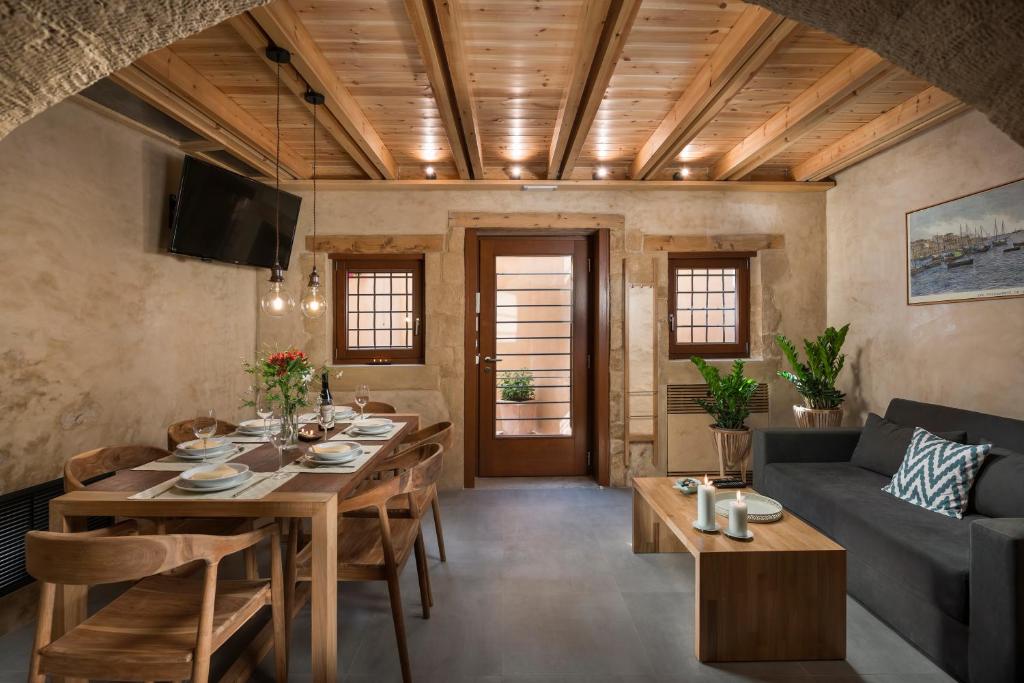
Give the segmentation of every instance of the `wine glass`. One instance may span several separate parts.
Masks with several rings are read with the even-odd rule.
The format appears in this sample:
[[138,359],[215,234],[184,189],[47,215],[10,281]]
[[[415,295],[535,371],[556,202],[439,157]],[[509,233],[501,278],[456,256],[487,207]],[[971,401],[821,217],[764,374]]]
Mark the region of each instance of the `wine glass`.
[[283,453],[288,441],[288,436],[287,432],[284,428],[284,421],[282,415],[281,422],[282,428],[278,430],[271,429],[268,434],[268,441],[277,451],[279,458],[279,463],[283,466]]
[[255,398],[255,409],[257,416],[263,419],[263,427],[265,436],[269,433],[270,429],[268,419],[273,416],[273,406],[267,398],[266,392],[257,390]]
[[207,449],[207,440],[211,437],[215,435],[217,428],[217,421],[214,409],[205,409],[199,411],[193,420],[193,433],[197,439],[202,439],[204,454]]
[[355,393],[355,402],[360,408],[360,420],[365,419],[365,407],[369,402],[370,397],[369,388],[367,384],[360,384]]
[[314,402],[317,410],[317,421],[323,433],[323,437],[326,442],[328,430],[333,427],[334,418],[333,413],[333,405],[331,401],[326,401],[321,397],[317,397]]

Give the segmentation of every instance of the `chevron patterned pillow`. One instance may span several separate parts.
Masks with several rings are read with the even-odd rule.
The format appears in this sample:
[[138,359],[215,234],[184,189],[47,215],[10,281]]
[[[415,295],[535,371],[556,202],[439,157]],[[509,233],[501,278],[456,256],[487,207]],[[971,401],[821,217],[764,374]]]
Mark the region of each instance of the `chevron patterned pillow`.
[[967,507],[970,489],[992,444],[966,445],[945,440],[921,428],[916,428],[901,466],[888,485],[881,489],[900,499],[913,504],[944,515],[960,519]]

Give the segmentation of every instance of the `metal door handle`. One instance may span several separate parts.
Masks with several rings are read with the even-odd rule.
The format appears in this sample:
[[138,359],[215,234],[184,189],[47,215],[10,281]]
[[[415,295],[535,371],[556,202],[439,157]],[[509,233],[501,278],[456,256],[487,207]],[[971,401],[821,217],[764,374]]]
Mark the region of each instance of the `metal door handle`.
[[500,362],[504,359],[496,357],[485,356],[482,361],[492,363]]

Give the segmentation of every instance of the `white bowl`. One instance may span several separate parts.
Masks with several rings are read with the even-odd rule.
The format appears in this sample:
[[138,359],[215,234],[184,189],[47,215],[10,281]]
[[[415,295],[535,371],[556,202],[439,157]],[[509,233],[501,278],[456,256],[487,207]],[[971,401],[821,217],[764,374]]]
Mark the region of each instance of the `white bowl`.
[[178,444],[177,450],[194,457],[207,456],[221,454],[230,450],[233,445],[229,440],[223,437],[212,437],[208,439],[197,439],[188,441]]
[[226,487],[239,483],[248,476],[249,470],[248,465],[237,463],[222,463],[201,465],[189,469],[181,473],[180,478],[181,482],[189,488],[202,489]]
[[366,418],[368,419],[355,421],[352,425],[352,430],[365,434],[381,434],[386,433],[392,429],[394,424],[390,419],[382,418]]
[[316,460],[324,462],[331,461],[348,461],[361,454],[362,450],[361,446],[357,443],[348,441],[327,441],[329,442],[313,444],[310,448],[310,452],[314,455]]

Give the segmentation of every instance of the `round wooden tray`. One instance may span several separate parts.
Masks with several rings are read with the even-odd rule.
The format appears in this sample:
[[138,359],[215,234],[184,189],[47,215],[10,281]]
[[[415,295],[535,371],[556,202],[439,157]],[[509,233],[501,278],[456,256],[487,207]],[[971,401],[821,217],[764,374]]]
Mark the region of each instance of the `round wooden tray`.
[[[768,523],[777,521],[783,517],[783,507],[778,501],[763,495],[751,492],[744,492],[743,496],[747,504],[748,512],[748,521],[754,523]],[[715,506],[718,516],[728,517],[730,502],[737,500],[735,491],[717,492]]]

